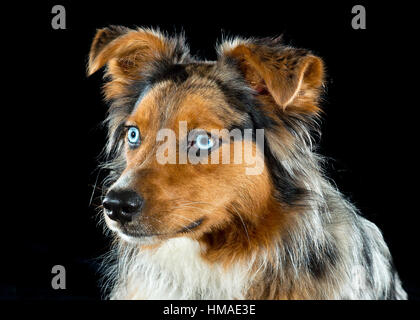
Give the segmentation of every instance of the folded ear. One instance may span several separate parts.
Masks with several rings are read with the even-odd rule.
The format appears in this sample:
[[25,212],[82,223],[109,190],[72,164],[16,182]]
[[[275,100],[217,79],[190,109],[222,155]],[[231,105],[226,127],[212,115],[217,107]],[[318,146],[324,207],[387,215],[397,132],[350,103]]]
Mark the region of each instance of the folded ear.
[[130,30],[121,26],[111,26],[103,29],[98,29],[94,38],[92,42],[91,47],[89,54],[88,75],[90,75],[97,71],[100,67],[99,62],[93,63],[98,56],[103,50],[111,41],[128,32]]
[[175,63],[180,61],[189,55],[189,51],[182,37],[176,38],[168,38],[159,32],[148,29],[140,29],[134,30],[118,26],[112,26],[98,30],[93,40],[89,54],[88,75],[93,74],[107,63],[108,69],[107,74],[113,78],[132,79],[140,79],[142,68],[155,60],[166,59]]
[[275,104],[286,110],[292,109],[298,112],[317,113],[319,109],[316,104],[320,94],[320,89],[323,83],[324,73],[323,61],[306,50],[292,48],[284,46],[279,43],[281,39],[245,40],[237,40],[230,42],[226,42],[221,45],[219,51],[219,55],[221,59],[233,59],[239,67],[246,80],[255,91],[263,98],[271,97]]

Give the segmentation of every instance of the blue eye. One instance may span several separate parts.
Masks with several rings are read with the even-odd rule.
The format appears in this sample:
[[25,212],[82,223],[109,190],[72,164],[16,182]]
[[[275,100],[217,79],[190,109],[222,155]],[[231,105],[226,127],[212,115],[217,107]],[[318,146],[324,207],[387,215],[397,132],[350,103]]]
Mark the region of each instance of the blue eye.
[[214,145],[215,143],[213,139],[206,134],[201,134],[196,137],[196,147],[202,150],[206,150],[211,149]]
[[140,133],[137,127],[130,127],[128,130],[127,134],[127,138],[130,145],[133,146],[138,146],[140,143]]

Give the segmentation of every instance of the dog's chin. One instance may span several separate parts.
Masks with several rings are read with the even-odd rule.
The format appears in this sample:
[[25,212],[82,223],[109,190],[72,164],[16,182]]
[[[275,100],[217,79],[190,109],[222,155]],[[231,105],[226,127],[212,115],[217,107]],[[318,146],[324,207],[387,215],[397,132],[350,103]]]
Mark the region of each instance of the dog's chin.
[[165,240],[182,235],[193,233],[201,225],[204,220],[203,218],[198,219],[187,226],[175,231],[171,232],[166,232],[155,234],[147,232],[147,228],[141,228],[138,226],[133,230],[133,226],[128,226],[112,220],[105,216],[105,221],[108,228],[116,234],[118,238],[125,242],[132,244],[139,245],[153,245]]
[[156,236],[135,236],[127,234],[121,231],[117,231],[116,233],[119,238],[123,241],[131,244],[140,245],[153,245],[159,242],[161,240]]
[[142,245],[152,245],[158,243],[160,240],[158,236],[157,235],[137,234],[133,234],[126,230],[118,223],[107,218],[106,219],[106,223],[109,229],[116,234],[118,238],[125,242],[133,244]]

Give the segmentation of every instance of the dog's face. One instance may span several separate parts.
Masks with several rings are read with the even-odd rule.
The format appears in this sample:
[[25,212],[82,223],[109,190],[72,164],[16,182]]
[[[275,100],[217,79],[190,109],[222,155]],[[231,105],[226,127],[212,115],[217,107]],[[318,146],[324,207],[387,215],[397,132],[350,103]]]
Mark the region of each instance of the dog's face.
[[[304,117],[316,115],[318,109],[315,104],[322,79],[322,64],[319,59],[303,51],[282,47],[274,42],[254,43],[244,41],[221,46],[218,62],[200,62],[191,57],[182,39],[170,39],[150,30],[133,30],[117,27],[98,30],[91,48],[89,66],[90,75],[107,63],[109,80],[105,87],[105,97],[112,103],[109,111],[110,151],[114,148],[120,163],[116,180],[110,187],[103,201],[106,224],[124,239],[131,241],[160,240],[180,236],[197,238],[230,225],[243,224],[257,225],[280,192],[283,196],[297,186],[279,187],[266,156],[277,158],[285,157],[293,148],[293,135],[287,128],[287,117]],[[264,136],[258,140],[257,129],[264,129]],[[232,133],[240,134],[241,139],[233,139]],[[289,183],[286,176],[282,185]]]
[[[246,147],[252,148],[256,156],[263,158],[263,154],[257,151],[255,141],[228,141],[226,134],[222,137],[223,129],[242,128],[247,120],[246,115],[231,107],[218,85],[204,76],[216,71],[217,65],[200,64],[184,66],[187,79],[180,83],[173,79],[164,80],[152,85],[145,92],[124,122],[124,157],[126,161],[126,167],[119,178],[110,189],[104,203],[107,213],[106,218],[109,226],[133,237],[140,237],[158,235],[162,238],[192,233],[191,236],[197,236],[218,225],[224,224],[233,216],[226,211],[241,210],[233,204],[240,198],[242,206],[257,210],[259,205],[265,203],[267,199],[256,199],[255,195],[269,196],[271,186],[266,170],[262,169],[260,174],[253,176],[246,176],[246,166],[256,167],[254,163],[234,162],[235,142],[244,151]],[[160,142],[159,135],[166,130],[174,135],[176,143],[164,149],[167,138]],[[164,164],[158,159],[166,154],[169,158],[169,153],[173,153],[175,162]],[[221,150],[229,143],[229,161],[223,161]],[[124,201],[133,202],[138,208],[124,210]],[[113,208],[107,202],[121,201],[122,209]],[[196,159],[206,163],[192,163]],[[183,153],[187,161],[182,161]],[[220,135],[210,134],[219,131]],[[198,157],[192,159],[191,154]]]

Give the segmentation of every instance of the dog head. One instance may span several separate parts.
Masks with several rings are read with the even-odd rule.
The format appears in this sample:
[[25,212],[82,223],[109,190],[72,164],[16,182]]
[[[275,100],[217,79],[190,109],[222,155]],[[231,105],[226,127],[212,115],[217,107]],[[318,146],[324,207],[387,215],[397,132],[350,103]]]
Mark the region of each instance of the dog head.
[[[112,159],[110,185],[103,201],[106,224],[124,239],[131,241],[161,240],[181,236],[199,239],[216,232],[241,229],[246,225],[247,237],[263,223],[265,234],[274,232],[283,215],[270,215],[274,207],[291,208],[304,197],[304,186],[300,185],[293,168],[284,164],[302,150],[303,135],[297,132],[297,126],[310,126],[319,113],[317,103],[323,79],[323,64],[321,59],[304,50],[283,46],[278,39],[249,40],[237,39],[219,45],[217,62],[200,61],[191,56],[182,36],[170,37],[149,29],[133,30],[121,27],[109,27],[97,31],[90,50],[88,70],[89,76],[105,65],[107,81],[104,87],[105,98],[109,103],[108,127],[109,131],[107,150]],[[242,139],[232,139],[236,135]]]

